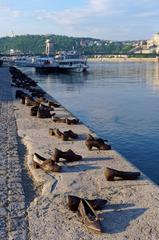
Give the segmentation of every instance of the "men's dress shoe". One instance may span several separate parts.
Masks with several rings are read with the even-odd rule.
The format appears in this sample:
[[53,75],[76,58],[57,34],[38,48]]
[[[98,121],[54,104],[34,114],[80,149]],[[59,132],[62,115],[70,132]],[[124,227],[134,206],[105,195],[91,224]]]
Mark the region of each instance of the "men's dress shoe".
[[71,211],[77,211],[78,209],[79,204],[81,199],[83,199],[87,201],[91,206],[94,210],[98,210],[102,209],[107,202],[107,200],[101,199],[97,199],[89,200],[84,198],[76,197],[78,196],[68,195],[68,205]]
[[80,161],[82,158],[82,156],[74,153],[70,148],[69,150],[64,152],[56,148],[55,149],[53,156],[53,160],[57,162],[58,162],[60,158],[62,158],[68,161],[69,162]]
[[63,134],[68,138],[73,139],[77,139],[78,137],[78,135],[71,130],[67,130],[69,131],[64,131]]
[[72,119],[66,118],[66,122],[68,125],[75,124],[79,124],[79,119],[74,118]]
[[112,181],[116,179],[116,178],[126,180],[133,180],[137,179],[140,175],[140,172],[133,172],[119,171],[115,169],[109,168],[108,167],[106,168],[104,173],[106,178],[108,181]]
[[37,116],[37,114],[39,106],[38,105],[34,105],[36,106],[31,107],[30,111],[30,115],[33,116]]
[[81,199],[79,205],[78,209],[82,218],[82,220],[84,224],[88,229],[97,233],[101,233],[102,232],[101,227],[100,221],[98,217],[95,212],[91,206],[88,202],[87,200]]
[[57,102],[49,101],[48,104],[49,107],[53,107],[58,108],[60,107],[60,104],[55,103]]
[[57,165],[55,162],[50,159],[47,159],[43,157],[36,153],[34,153],[33,158],[33,166],[36,168],[40,168],[44,170],[46,172],[60,172],[61,170],[61,166]]
[[104,140],[100,138],[95,138],[91,135],[89,134],[87,139],[86,139],[85,143],[88,149],[91,150],[93,146],[94,147],[95,147],[100,150],[109,150],[111,149],[111,145],[109,144],[107,144],[104,142],[108,140]]
[[78,138],[78,135],[74,133],[74,132],[70,130],[62,132],[57,128],[50,128],[49,131],[49,135],[54,136],[56,136],[60,138],[64,141],[70,140],[68,139],[71,138],[69,139],[74,139]]
[[51,114],[50,112],[50,109],[45,107],[44,106],[40,104],[39,109],[38,107],[37,117],[42,118],[50,118],[56,114],[54,113]]
[[53,122],[62,123],[66,123],[66,119],[65,118],[61,118],[56,116],[52,118]]

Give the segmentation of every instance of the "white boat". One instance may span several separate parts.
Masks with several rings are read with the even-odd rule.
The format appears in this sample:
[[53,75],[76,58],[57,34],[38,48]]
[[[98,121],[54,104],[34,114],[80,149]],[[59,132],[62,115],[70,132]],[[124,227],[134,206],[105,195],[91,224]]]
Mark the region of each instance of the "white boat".
[[17,66],[24,67],[32,67],[33,65],[33,63],[32,58],[28,57],[16,57],[12,59],[12,64]]
[[75,51],[70,51],[68,52],[61,52],[55,55],[55,59],[59,66],[59,71],[62,72],[75,72],[79,73],[82,72],[87,71],[88,67],[86,58],[77,54]]
[[38,57],[34,59],[33,63],[33,67],[35,67],[36,71],[39,72],[54,72],[58,71],[59,65],[55,60],[53,57]]
[[35,68],[37,72],[42,73],[62,72],[73,72],[80,73],[86,71],[87,71],[88,67],[86,58],[83,57],[79,55],[74,51],[71,51],[67,52],[59,52],[54,56],[56,57],[50,57],[48,56],[44,57],[24,58],[26,57],[21,58],[17,58],[13,59],[13,64],[24,67],[33,67]]

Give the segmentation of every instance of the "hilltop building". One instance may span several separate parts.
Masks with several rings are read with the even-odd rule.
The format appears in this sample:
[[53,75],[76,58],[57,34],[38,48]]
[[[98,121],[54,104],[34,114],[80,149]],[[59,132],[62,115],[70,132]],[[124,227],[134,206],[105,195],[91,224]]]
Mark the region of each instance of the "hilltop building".
[[152,53],[159,54],[159,33],[154,33],[156,34],[153,34],[152,38],[148,40],[141,41],[139,45],[134,48],[134,53],[139,53],[148,54]]

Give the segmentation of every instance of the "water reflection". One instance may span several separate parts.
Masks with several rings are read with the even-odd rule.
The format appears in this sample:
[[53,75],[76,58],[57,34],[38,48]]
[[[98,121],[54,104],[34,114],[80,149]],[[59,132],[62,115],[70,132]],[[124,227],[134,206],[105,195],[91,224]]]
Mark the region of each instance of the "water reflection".
[[38,75],[28,69],[28,73],[35,79],[38,80],[40,85],[57,99],[78,117],[102,137],[110,140],[113,147],[121,153],[144,172],[153,180],[159,184],[159,177],[158,173],[159,169],[159,100],[159,64],[146,62],[142,63],[128,62],[121,63],[116,62],[107,63],[101,62],[103,63],[90,63],[90,71],[88,75],[78,74],[67,75],[61,74],[56,75],[54,74],[45,76],[43,75]]

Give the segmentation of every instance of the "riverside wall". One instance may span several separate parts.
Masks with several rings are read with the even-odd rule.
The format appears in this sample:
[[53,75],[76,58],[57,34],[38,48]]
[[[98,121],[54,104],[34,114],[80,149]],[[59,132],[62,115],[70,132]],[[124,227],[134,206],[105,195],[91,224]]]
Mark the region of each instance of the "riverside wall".
[[[1,183],[0,194],[0,235],[4,239],[16,240],[20,239],[43,240],[93,240],[102,240],[106,239],[111,240],[159,240],[159,188],[142,173],[140,179],[133,181],[114,181],[110,182],[106,181],[104,174],[104,168],[109,167],[125,171],[138,171],[133,165],[114,150],[104,151],[95,150],[89,151],[85,145],[85,139],[88,134],[97,135],[82,123],[78,125],[67,125],[64,123],[55,123],[50,119],[41,119],[30,116],[30,107],[21,104],[20,101],[15,99],[15,94],[16,88],[10,88],[11,77],[7,67],[5,68],[0,68],[0,107],[1,147],[0,170]],[[67,204],[67,194],[75,195],[89,199],[98,198],[109,200],[104,209],[98,212],[101,221],[103,233],[99,235],[89,231],[85,227],[80,216],[76,213],[69,211]],[[63,151],[70,149],[83,156],[82,161],[70,163],[61,163],[62,173],[45,173],[43,170],[34,168],[32,160],[35,152],[47,158],[53,154],[55,147]],[[74,141],[64,141],[48,134],[49,128],[58,128],[62,131],[70,129],[79,135],[79,139]],[[56,115],[62,117],[70,117],[73,115],[64,108],[64,105],[59,108],[55,108]],[[34,197],[29,194],[26,189],[36,193]],[[30,180],[25,179],[26,170]],[[31,178],[34,182],[32,187]],[[48,98],[53,99],[52,97],[47,95]]]

